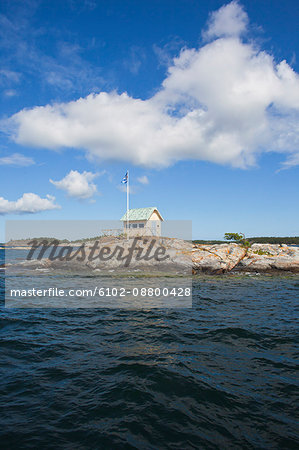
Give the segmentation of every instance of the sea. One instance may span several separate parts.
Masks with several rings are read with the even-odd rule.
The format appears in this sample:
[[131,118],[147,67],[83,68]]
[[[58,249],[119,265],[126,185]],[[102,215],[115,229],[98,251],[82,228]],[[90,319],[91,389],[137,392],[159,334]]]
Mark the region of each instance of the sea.
[[[298,422],[298,315],[299,277],[294,275],[272,276],[251,274],[228,276],[194,276],[192,306],[185,308],[5,308],[4,301],[4,269],[0,275],[0,293],[2,304],[0,313],[1,365],[0,390],[0,445],[2,449],[251,449],[299,449]],[[86,281],[76,274],[71,284],[81,286]],[[4,261],[4,251],[0,255],[0,266]]]

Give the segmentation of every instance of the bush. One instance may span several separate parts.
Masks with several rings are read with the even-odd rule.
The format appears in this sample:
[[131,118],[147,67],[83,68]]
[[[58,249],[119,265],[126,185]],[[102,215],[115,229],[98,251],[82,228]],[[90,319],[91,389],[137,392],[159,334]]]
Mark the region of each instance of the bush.
[[233,241],[243,246],[244,247],[248,248],[252,245],[251,244],[247,239],[246,241],[245,234],[243,233],[225,233],[224,236],[225,239],[231,241]]

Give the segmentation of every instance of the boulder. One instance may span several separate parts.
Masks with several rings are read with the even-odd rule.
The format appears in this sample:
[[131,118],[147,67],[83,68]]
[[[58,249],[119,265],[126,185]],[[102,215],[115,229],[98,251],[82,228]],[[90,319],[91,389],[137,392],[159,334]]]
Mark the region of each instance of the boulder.
[[290,247],[285,245],[265,244],[253,244],[243,259],[239,263],[235,269],[239,271],[269,272],[278,271],[288,271],[296,273],[299,273],[299,247]]
[[202,272],[212,274],[222,274],[230,271],[243,259],[246,254],[246,249],[237,244],[229,243],[225,244],[208,245],[200,244],[194,246],[192,254],[193,266],[193,273],[198,273]]

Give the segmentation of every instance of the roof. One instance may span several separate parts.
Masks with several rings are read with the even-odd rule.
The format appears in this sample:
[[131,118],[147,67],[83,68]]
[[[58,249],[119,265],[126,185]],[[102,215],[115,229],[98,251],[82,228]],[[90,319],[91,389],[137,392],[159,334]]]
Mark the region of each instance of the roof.
[[[154,211],[156,211],[162,220],[164,220],[163,219],[157,208],[158,207],[148,207],[146,208],[129,209],[129,215],[128,220],[148,220],[151,216]],[[126,221],[127,219],[127,213],[125,213],[120,220],[122,221]]]

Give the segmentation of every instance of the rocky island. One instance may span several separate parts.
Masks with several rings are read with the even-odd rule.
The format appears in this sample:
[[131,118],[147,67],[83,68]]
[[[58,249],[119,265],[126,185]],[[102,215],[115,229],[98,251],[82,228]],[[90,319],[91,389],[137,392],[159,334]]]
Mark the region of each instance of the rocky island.
[[[81,271],[106,272],[112,272],[120,270],[130,272],[143,272],[158,271],[179,274],[179,273],[206,274],[216,275],[230,273],[277,273],[282,272],[299,273],[299,247],[282,244],[252,244],[249,248],[236,243],[208,244],[196,244],[178,239],[163,238],[133,239],[126,239],[112,236],[101,238],[95,241],[66,243],[56,242],[56,246],[49,245],[48,252],[43,252],[42,257],[37,258],[42,247],[39,242],[35,250],[30,252],[29,242],[15,242],[9,249],[25,248],[27,252],[26,260],[17,264],[33,269],[64,269]],[[8,268],[8,258],[5,264]],[[151,253],[152,257],[145,257]],[[130,255],[129,261],[126,255]],[[155,255],[160,255],[157,259]]]

